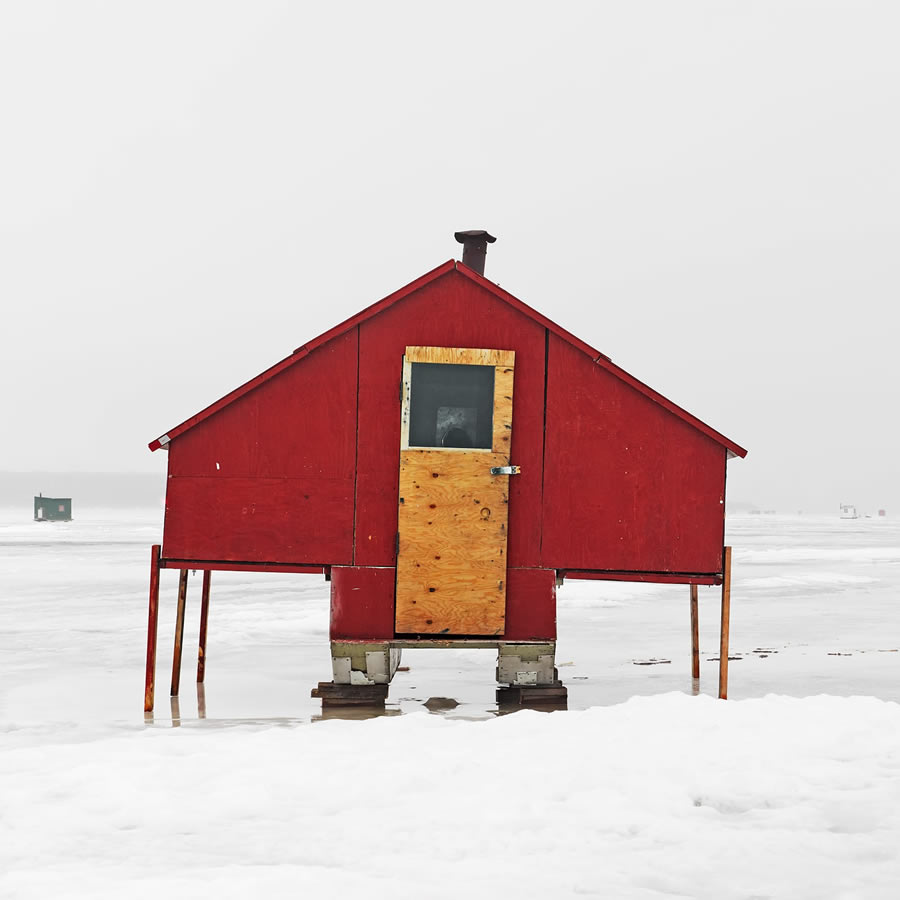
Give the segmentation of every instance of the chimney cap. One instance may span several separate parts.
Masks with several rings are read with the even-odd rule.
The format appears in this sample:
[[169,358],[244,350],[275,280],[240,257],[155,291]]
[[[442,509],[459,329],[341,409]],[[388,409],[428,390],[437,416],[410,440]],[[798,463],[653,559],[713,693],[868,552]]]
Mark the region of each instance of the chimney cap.
[[457,231],[453,234],[458,243],[464,244],[473,239],[481,239],[488,243],[495,243],[496,237],[492,236],[485,230],[476,230]]

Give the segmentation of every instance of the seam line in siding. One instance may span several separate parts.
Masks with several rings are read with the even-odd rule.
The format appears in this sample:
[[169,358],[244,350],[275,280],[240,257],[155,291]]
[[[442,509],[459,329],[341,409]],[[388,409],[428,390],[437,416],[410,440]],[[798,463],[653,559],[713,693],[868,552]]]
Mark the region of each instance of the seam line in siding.
[[544,567],[543,546],[544,500],[544,486],[546,467],[547,463],[546,459],[547,403],[549,368],[549,353],[550,329],[545,327],[545,346],[543,392],[542,431],[541,482],[539,529],[540,527],[539,548],[539,566]]
[[352,534],[351,559],[354,565],[356,564],[357,512],[358,508],[358,474],[360,427],[359,428],[360,402],[360,350],[361,330],[359,325],[356,326],[357,346],[356,381],[355,450],[354,477]]

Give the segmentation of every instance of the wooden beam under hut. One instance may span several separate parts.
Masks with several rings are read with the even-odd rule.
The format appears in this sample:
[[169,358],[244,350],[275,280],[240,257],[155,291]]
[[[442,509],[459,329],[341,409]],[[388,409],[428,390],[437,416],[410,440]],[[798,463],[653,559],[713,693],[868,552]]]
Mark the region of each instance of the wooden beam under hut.
[[346,684],[336,684],[332,682],[320,682],[317,687],[312,689],[311,696],[322,699],[323,707],[329,706],[358,707],[383,707],[388,696],[389,684],[356,685]]

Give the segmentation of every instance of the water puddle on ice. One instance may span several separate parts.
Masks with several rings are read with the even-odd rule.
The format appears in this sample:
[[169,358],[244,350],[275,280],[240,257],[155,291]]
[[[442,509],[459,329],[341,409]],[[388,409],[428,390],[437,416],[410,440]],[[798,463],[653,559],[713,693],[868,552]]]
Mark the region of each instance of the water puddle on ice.
[[[52,723],[141,727],[149,544],[159,536],[155,518],[119,509],[67,524],[65,530],[41,528],[0,509],[0,537],[7,545],[1,568],[3,592],[0,607],[0,721],[5,729]],[[727,541],[734,546],[729,692],[732,699],[778,694],[870,695],[900,701],[900,603],[900,522],[869,520],[846,524],[834,517],[730,516]],[[337,718],[353,720],[418,713],[473,721],[502,715],[496,699],[494,650],[405,650],[384,711],[323,709],[310,690],[331,675],[328,629],[329,587],[319,576],[214,573],[204,691],[193,684],[199,623],[199,575],[190,577],[180,697],[172,704],[167,696],[171,669],[177,575],[164,571],[161,588],[155,713],[147,721],[158,727],[288,726]],[[716,695],[718,686],[719,589],[700,588],[700,680],[691,680],[689,594],[687,586],[567,581],[558,591],[558,666],[571,711],[622,702],[633,696],[671,692]]]

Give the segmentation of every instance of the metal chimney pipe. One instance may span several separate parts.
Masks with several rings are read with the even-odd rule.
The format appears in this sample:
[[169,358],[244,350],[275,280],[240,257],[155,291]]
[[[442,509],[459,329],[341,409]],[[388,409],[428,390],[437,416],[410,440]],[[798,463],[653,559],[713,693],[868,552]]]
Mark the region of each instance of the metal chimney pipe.
[[495,242],[496,238],[484,230],[456,231],[454,235],[456,240],[463,245],[462,263],[483,276],[487,249],[487,244]]

